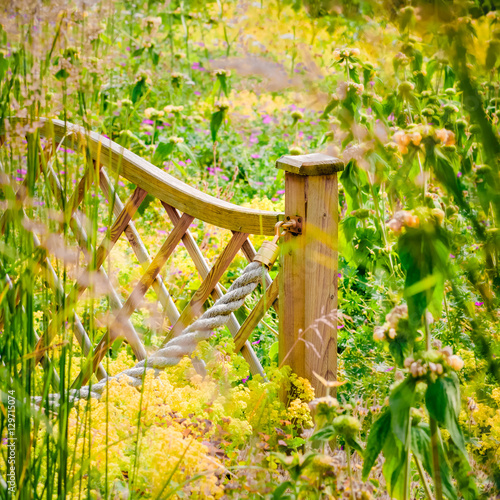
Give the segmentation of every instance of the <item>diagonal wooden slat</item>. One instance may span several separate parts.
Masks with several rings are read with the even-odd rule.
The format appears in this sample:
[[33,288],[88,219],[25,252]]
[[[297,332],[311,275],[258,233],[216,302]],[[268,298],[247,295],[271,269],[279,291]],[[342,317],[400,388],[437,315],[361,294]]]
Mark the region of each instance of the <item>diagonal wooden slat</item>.
[[[146,269],[151,264],[152,260],[137,231],[133,222],[130,221],[124,231],[127,238],[140,264]],[[158,274],[152,285],[162,306],[168,317],[171,324],[175,323],[180,315],[169,293],[164,284],[160,274]],[[111,185],[109,178],[103,166],[100,171],[100,184],[104,194],[109,203],[113,203],[113,210],[117,216],[124,208],[123,204]]]
[[[247,238],[249,234],[236,232],[232,237],[228,244],[218,258],[199,288],[192,297],[189,303],[183,310],[179,319],[173,326],[170,332],[171,336],[175,337],[181,333],[192,321],[196,316],[200,315],[205,302],[212,292],[240,249],[242,245]],[[167,341],[163,341],[163,346],[166,342]]]
[[138,186],[117,217],[110,230],[110,234],[109,239],[106,237],[97,250],[96,255],[96,268],[100,268],[112,248],[118,240],[120,236],[123,232],[147,195],[146,191],[139,187]]
[[265,314],[278,297],[279,290],[279,286],[278,275],[266,290],[264,294],[248,316],[238,332],[234,337],[236,352],[243,348],[244,345],[257,325],[263,318]]
[[[205,280],[209,273],[210,269],[203,255],[189,229],[183,237],[183,242],[197,269],[202,279]],[[254,351],[249,342],[245,342],[241,350],[243,356],[249,365],[252,375],[260,374],[265,379],[264,371],[257,356]],[[240,329],[240,325],[233,312],[228,319],[227,327],[234,338]],[[178,211],[173,207],[163,202],[162,203],[169,217],[174,224],[179,220],[180,216]],[[223,294],[220,286],[218,283],[212,292],[212,297],[216,300],[220,298]],[[168,341],[171,335],[168,335],[165,340]]]
[[194,218],[184,213],[178,224],[173,229],[157,254],[125,303],[110,327],[108,334],[103,337],[94,350],[93,360],[87,364],[74,382],[73,387],[78,387],[88,381],[95,368],[102,359],[110,346],[118,337],[122,336],[122,325],[139,305],[148,289],[152,284],[154,280],[190,225]]
[[[140,360],[146,358],[146,352],[139,337],[129,319],[122,323],[124,335],[133,350],[136,357]],[[53,169],[48,166],[46,170],[46,176],[52,191],[58,202],[61,209],[64,207],[64,198],[62,188],[56,175]],[[87,237],[82,225],[76,216],[70,217],[70,226],[79,244],[82,248],[86,248],[88,245]],[[101,267],[99,271],[109,288],[109,298],[112,308],[118,313],[122,306],[121,300],[115,290],[108,278],[105,270]],[[43,342],[44,346],[50,344],[51,338],[51,333],[54,329],[49,329],[47,333],[41,336],[39,344]],[[68,313],[68,308],[65,308],[59,316],[59,321],[64,321]],[[69,314],[73,312],[70,303]]]

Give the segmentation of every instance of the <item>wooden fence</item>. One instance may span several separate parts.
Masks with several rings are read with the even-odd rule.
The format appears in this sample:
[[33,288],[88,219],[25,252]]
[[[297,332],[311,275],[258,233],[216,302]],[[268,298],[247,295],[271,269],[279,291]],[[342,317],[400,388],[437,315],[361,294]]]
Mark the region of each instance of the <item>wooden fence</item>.
[[[94,372],[99,380],[107,376],[102,360],[115,340],[122,337],[129,344],[138,360],[145,359],[146,350],[130,318],[152,286],[171,325],[164,342],[177,335],[201,313],[209,297],[216,299],[223,294],[219,281],[239,251],[251,262],[256,252],[249,239],[250,235],[274,236],[276,222],[293,221],[295,226],[286,232],[280,243],[279,273],[273,281],[267,273],[263,295],[241,325],[233,314],[227,324],[237,348],[248,362],[252,373],[264,373],[260,363],[248,340],[252,332],[271,306],[279,312],[279,358],[299,375],[310,379],[320,396],[325,390],[312,372],[330,380],[337,378],[337,304],[338,172],[344,167],[340,160],[321,154],[281,157],[275,166],[285,171],[285,213],[270,212],[241,207],[208,195],[177,179],[109,139],[74,125],[57,120],[44,120],[37,133],[48,140],[49,147],[34,146],[38,160],[37,182],[45,182],[80,250],[89,249],[89,238],[79,210],[86,194],[92,185],[99,185],[104,198],[113,208],[114,222],[95,251],[95,258],[88,262],[88,271],[97,271],[108,287],[108,299],[113,312],[113,318],[107,331],[99,340],[92,341],[76,311],[75,305],[88,286],[88,280],[76,279],[70,291],[61,282],[54,268],[54,255],[46,257],[40,269],[47,284],[64,300],[33,348],[37,362],[47,362],[50,345],[63,325],[70,320],[83,353],[89,360],[73,383],[75,388],[87,382]],[[181,241],[184,245],[202,280],[185,307],[179,312],[160,272]],[[123,233],[145,272],[125,301],[121,290],[116,290],[106,273],[105,262]],[[157,254],[151,257],[132,219],[148,194],[161,202],[172,226]],[[80,148],[87,166],[68,200],[50,160],[56,149],[62,147]],[[231,231],[232,237],[210,268],[189,228],[195,219]],[[115,181],[121,177],[137,186],[128,200],[121,200],[115,189]],[[0,219],[0,232],[5,233],[9,219],[7,208]],[[16,194],[20,206],[26,194],[27,178]],[[34,233],[35,246],[41,243]]]

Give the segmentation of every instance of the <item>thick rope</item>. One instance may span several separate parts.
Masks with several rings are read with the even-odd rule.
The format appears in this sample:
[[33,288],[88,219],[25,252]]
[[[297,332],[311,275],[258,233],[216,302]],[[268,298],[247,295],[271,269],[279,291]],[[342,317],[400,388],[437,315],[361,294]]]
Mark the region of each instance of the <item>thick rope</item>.
[[[199,318],[182,331],[180,335],[172,339],[163,347],[146,360],[139,361],[134,367],[125,370],[114,376],[110,377],[90,386],[84,386],[77,390],[69,390],[68,398],[71,402],[91,397],[99,399],[110,380],[115,379],[119,380],[124,379],[131,385],[135,387],[141,387],[146,370],[154,370],[155,377],[166,367],[176,365],[185,356],[191,356],[200,341],[207,340],[215,329],[226,324],[231,314],[242,306],[247,296],[253,292],[259,283],[261,283],[264,270],[262,264],[258,262],[252,262],[244,270],[241,276],[233,282],[227,293],[223,296]],[[47,397],[51,406],[59,407],[60,394],[49,394]],[[33,398],[36,405],[40,405],[44,399],[41,395]]]

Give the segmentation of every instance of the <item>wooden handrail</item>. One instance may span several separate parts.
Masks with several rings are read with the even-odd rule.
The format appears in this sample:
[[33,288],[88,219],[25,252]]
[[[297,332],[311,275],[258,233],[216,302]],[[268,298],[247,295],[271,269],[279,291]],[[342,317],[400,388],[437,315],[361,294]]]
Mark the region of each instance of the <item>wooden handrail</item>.
[[[283,218],[283,213],[258,210],[238,206],[204,193],[172,176],[115,142],[95,132],[89,132],[82,127],[61,120],[41,118],[42,127],[38,130],[43,137],[52,138],[68,147],[73,146],[76,140],[85,140],[93,160],[107,167],[143,189],[151,195],[193,217],[216,226],[243,233],[267,235],[273,235],[276,222]],[[9,120],[27,124],[27,120],[15,118]]]

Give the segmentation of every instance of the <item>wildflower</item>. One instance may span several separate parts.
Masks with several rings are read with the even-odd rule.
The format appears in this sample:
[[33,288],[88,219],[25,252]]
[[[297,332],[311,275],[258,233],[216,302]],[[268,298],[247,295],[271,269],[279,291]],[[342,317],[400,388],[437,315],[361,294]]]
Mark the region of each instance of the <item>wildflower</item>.
[[451,131],[443,128],[436,131],[436,135],[437,137],[441,142],[444,146],[453,146],[455,143],[455,134]]
[[464,366],[464,361],[457,355],[452,355],[448,357],[447,361],[450,367],[455,370],[457,371],[461,370]]
[[418,227],[420,222],[418,216],[412,214],[411,212],[402,210],[395,213],[393,217],[387,224],[388,227],[397,234],[398,234],[402,231],[403,227],[407,227],[414,228]]
[[164,111],[158,110],[152,107],[150,107],[145,109],[144,114],[148,119],[157,120],[162,117],[164,116]]
[[232,71],[220,68],[218,69],[216,69],[213,73],[214,76],[227,77],[231,76],[231,72]]
[[168,142],[175,144],[183,143],[184,141],[184,139],[180,137],[172,136],[168,138]]
[[419,146],[421,142],[422,138],[422,136],[420,132],[416,131],[409,134],[409,136],[411,141],[415,146]]
[[168,105],[164,107],[163,110],[166,114],[176,114],[180,113],[184,110],[184,106],[180,106]]
[[302,112],[298,110],[293,110],[290,116],[291,116],[294,121],[297,121],[304,118],[304,116]]
[[403,131],[397,131],[393,136],[393,140],[397,145],[399,150],[402,154],[406,154],[408,151],[408,146],[412,139],[412,138]]
[[217,100],[215,103],[215,108],[220,111],[226,111],[230,107],[229,103],[227,99],[223,98],[224,99]]

